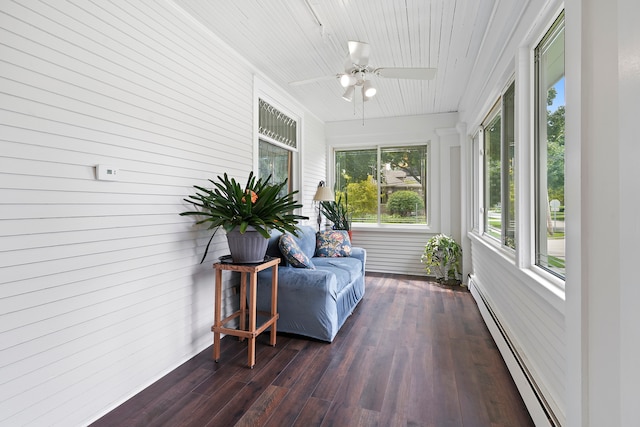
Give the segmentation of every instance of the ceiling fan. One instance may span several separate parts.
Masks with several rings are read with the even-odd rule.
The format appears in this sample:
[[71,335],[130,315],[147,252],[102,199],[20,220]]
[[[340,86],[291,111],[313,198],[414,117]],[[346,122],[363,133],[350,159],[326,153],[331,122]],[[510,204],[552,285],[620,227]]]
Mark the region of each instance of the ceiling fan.
[[295,86],[335,78],[339,79],[341,85],[345,88],[345,92],[342,97],[344,100],[352,102],[356,86],[361,88],[364,102],[370,99],[376,94],[376,89],[370,79],[371,76],[387,78],[427,80],[434,79],[436,72],[436,68],[413,68],[391,67],[375,68],[369,65],[370,46],[368,43],[357,41],[348,41],[348,48],[349,52],[345,61],[345,68],[344,72],[333,75],[291,82],[290,85]]

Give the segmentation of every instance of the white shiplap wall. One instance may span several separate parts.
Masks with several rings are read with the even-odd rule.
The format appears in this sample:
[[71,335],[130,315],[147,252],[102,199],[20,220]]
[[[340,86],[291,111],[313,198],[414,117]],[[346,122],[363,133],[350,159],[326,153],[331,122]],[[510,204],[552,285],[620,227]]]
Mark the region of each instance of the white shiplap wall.
[[325,136],[324,123],[310,114],[307,114],[304,121],[303,130],[305,136],[304,140],[304,144],[301,148],[301,155],[303,166],[301,188],[304,208],[302,214],[310,218],[307,223],[317,227],[317,208],[313,201],[319,180],[327,181],[326,170],[326,157],[327,159]]
[[[0,294],[0,425],[81,425],[93,420],[211,343],[213,289],[212,261],[227,251],[224,235],[217,235],[206,263],[198,264],[210,233],[193,227],[193,219],[177,216],[190,207],[181,199],[192,192],[192,186],[224,172],[244,180],[252,167],[253,139],[253,71],[247,63],[168,2],[148,1],[128,2],[93,2],[21,1],[0,3]],[[119,182],[95,180],[95,166],[101,164],[119,168]],[[232,306],[234,277],[226,274],[224,296],[226,311]],[[311,129],[321,131],[319,123]]]
[[371,228],[360,228],[356,227],[353,231],[353,245],[362,247],[367,250],[367,271],[376,272],[382,272],[422,276],[427,275],[420,259],[427,241],[433,234],[423,230],[398,229],[394,230],[387,229],[383,230]]
[[474,284],[480,291],[518,354],[522,358],[522,362],[549,408],[561,425],[564,423],[566,402],[565,377],[566,364],[564,302],[559,296],[560,290],[550,285],[544,288],[534,276],[514,267],[512,260],[476,236],[472,241]]

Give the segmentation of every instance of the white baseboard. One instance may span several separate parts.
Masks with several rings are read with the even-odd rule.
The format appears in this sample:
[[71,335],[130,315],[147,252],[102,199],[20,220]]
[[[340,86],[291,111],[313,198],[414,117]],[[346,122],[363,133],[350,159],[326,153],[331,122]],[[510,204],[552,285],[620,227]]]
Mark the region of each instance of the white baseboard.
[[501,354],[527,408],[534,422],[537,427],[560,427],[559,423],[549,407],[544,404],[545,400],[544,396],[541,396],[532,378],[527,374],[528,370],[523,361],[512,344],[506,332],[500,323],[473,277],[469,277],[468,284],[469,289],[477,304],[482,317],[490,332]]

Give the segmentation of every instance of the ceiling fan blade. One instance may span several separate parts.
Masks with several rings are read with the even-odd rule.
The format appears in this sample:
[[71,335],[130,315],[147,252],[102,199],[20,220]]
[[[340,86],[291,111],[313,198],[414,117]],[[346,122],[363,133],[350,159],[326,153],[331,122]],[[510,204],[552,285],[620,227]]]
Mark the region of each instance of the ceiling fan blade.
[[368,43],[356,41],[349,41],[348,44],[349,52],[349,56],[352,63],[359,65],[363,67],[367,65],[369,60],[370,51],[370,47]]
[[388,78],[409,79],[426,80],[430,80],[435,78],[436,72],[436,68],[378,68],[374,70],[374,74],[381,77]]
[[330,75],[318,77],[307,79],[296,81],[289,82],[289,85],[294,86],[298,86],[311,83],[329,80],[334,79],[340,78],[340,74],[333,74],[335,75]]

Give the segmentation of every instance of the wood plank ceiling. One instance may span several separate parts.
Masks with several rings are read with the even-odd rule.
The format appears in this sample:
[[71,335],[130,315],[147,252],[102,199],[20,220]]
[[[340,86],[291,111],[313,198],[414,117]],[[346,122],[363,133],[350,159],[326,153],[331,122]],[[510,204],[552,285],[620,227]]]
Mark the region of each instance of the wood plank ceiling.
[[[368,118],[416,115],[458,111],[460,100],[471,77],[497,0],[243,0],[239,1],[217,0],[173,0],[181,7],[237,51],[265,75],[284,88],[296,99],[323,121],[359,120],[363,113]],[[365,41],[371,45],[370,65],[377,67],[437,67],[436,79],[429,81],[405,80],[374,77],[373,82],[379,91],[372,100],[364,104],[358,92],[351,104],[341,98],[344,90],[335,77],[292,87],[289,82],[324,76],[333,76],[343,71],[349,40]]]

